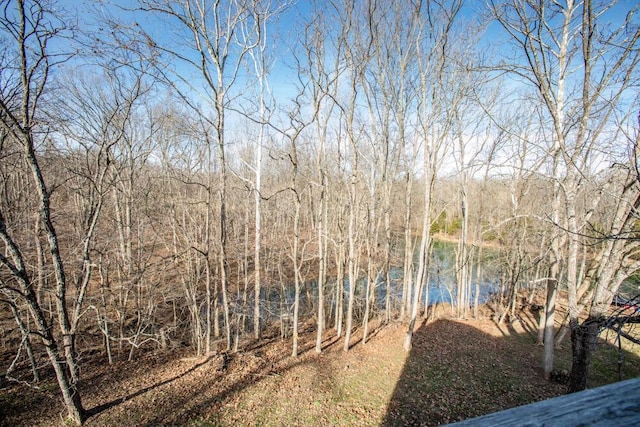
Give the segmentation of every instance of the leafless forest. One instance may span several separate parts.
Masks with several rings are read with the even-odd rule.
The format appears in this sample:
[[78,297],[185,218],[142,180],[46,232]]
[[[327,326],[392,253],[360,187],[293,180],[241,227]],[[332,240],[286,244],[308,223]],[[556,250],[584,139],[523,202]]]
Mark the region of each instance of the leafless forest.
[[[361,330],[366,343],[372,318],[406,324],[405,349],[410,350],[415,322],[427,312],[423,289],[428,282],[434,236],[455,240],[455,280],[449,285],[456,317],[476,317],[485,250],[499,247],[500,293],[493,299],[497,321],[504,322],[519,304],[518,291],[523,288],[547,296],[538,334],[545,347],[544,373],[552,374],[554,341],[570,340],[574,351],[569,389],[585,388],[590,356],[614,294],[640,267],[637,215],[640,198],[637,163],[640,102],[640,22],[634,2],[511,0],[503,2],[337,0],[299,3],[263,0],[95,2],[92,6],[53,0],[1,0],[0,7],[0,294],[2,346],[14,355],[2,361],[3,381],[37,382],[41,375],[55,375],[70,418],[80,425],[88,416],[78,391],[80,363],[88,358],[128,360],[149,349],[187,347],[196,355],[241,350],[243,342],[259,340],[265,331],[281,327],[296,357],[300,324],[315,325],[318,353],[325,334],[341,337],[348,352],[353,330]],[[567,292],[567,318],[555,316],[556,293]]]

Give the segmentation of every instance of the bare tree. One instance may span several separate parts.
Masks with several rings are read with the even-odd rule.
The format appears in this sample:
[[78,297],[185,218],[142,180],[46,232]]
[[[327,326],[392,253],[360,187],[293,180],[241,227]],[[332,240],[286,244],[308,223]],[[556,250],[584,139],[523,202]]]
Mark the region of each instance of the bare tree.
[[270,35],[271,23],[277,19],[278,15],[289,6],[286,2],[278,4],[270,1],[256,1],[251,5],[253,20],[245,20],[242,24],[243,38],[247,40],[256,39],[254,47],[247,52],[252,64],[252,72],[256,80],[257,101],[256,116],[253,120],[257,123],[258,133],[254,153],[254,163],[251,168],[255,176],[253,187],[255,211],[254,260],[254,293],[255,297],[254,312],[254,338],[259,339],[261,334],[260,325],[260,313],[261,273],[262,265],[261,261],[262,217],[262,169],[264,145],[268,136],[267,127],[274,109],[270,98],[272,94],[269,84],[268,75],[275,62],[274,58],[269,55],[269,48],[273,39]]
[[[385,310],[384,321],[389,322],[392,317],[392,304],[391,251],[393,242],[392,227],[392,213],[393,189],[400,160],[407,147],[407,125],[409,118],[409,107],[415,100],[415,80],[416,76],[414,39],[419,21],[412,7],[408,8],[401,2],[385,5],[373,2],[365,12],[370,23],[367,29],[371,41],[370,54],[371,58],[363,75],[361,84],[368,113],[367,136],[370,145],[362,150],[368,165],[364,168],[369,171],[368,184],[369,189],[367,247],[367,268],[368,282],[365,294],[365,307],[363,344],[366,340],[371,307],[376,297],[375,293],[378,277],[385,280]],[[406,246],[411,250],[411,242]],[[412,254],[409,258],[412,264]]]
[[[182,308],[188,310],[189,316],[188,329],[196,354],[200,355],[207,352],[211,342],[210,334],[219,337],[219,327],[216,321],[218,312],[217,299],[211,300],[211,274],[212,267],[206,254],[206,243],[212,229],[210,222],[212,197],[211,184],[209,146],[202,141],[203,130],[198,123],[184,117],[175,108],[164,112],[164,118],[158,122],[159,131],[157,136],[162,165],[163,177],[165,189],[164,199],[169,207],[166,217],[167,221],[168,236],[163,233],[159,236],[164,242],[173,261],[171,269],[178,272],[175,280],[180,283],[183,293]],[[203,304],[206,309],[204,327],[201,316]],[[202,281],[206,290],[202,296]],[[212,327],[214,331],[208,331],[206,327]]]
[[[55,275],[56,322],[64,337],[64,342],[56,338],[33,285],[32,273],[28,269],[27,255],[24,251],[20,242],[14,238],[14,233],[19,224],[11,224],[6,204],[0,212],[0,236],[4,247],[0,259],[3,269],[11,276],[11,282],[4,284],[3,289],[25,303],[40,335],[55,373],[69,417],[75,424],[81,424],[86,416],[77,387],[78,369],[75,354],[67,345],[73,343],[70,309],[66,296],[68,282],[57,233],[51,213],[51,191],[46,182],[37,147],[43,136],[39,134],[42,104],[45,96],[50,69],[69,57],[49,50],[49,43],[66,31],[62,21],[54,15],[48,2],[19,2],[5,1],[2,5],[0,24],[7,40],[3,54],[7,62],[3,71],[10,83],[2,88],[0,103],[3,134],[5,141],[9,140],[21,150],[18,155],[31,175],[31,185],[35,192],[33,208],[44,229]],[[82,297],[75,300],[77,308],[81,307]],[[9,148],[4,142],[3,149]],[[63,355],[59,352],[63,346]]]
[[339,94],[334,100],[340,112],[340,119],[344,126],[339,130],[345,134],[339,136],[339,145],[345,145],[339,150],[345,152],[339,160],[344,173],[349,176],[348,185],[348,229],[347,233],[348,245],[348,295],[345,330],[344,351],[349,351],[353,322],[354,302],[358,276],[358,262],[360,246],[359,235],[362,195],[360,191],[361,173],[360,167],[361,159],[360,149],[358,145],[362,130],[359,125],[357,108],[358,92],[367,64],[370,59],[371,34],[360,34],[358,22],[362,17],[358,8],[371,5],[361,5],[349,0],[344,2],[331,4],[332,10],[336,12],[339,20],[339,32],[336,43],[343,47],[335,50],[342,53],[341,62],[342,77],[346,83],[343,95]]
[[[75,345],[83,304],[92,274],[91,246],[105,196],[109,187],[108,173],[112,159],[112,148],[122,136],[122,120],[126,121],[130,105],[108,111],[98,126],[104,126],[97,139],[88,138],[84,151],[80,150],[86,168],[76,175],[88,188],[78,222],[81,226],[76,241],[80,250],[79,259],[61,245],[60,223],[56,222],[52,210],[52,197],[57,187],[50,182],[54,175],[43,160],[43,150],[56,148],[51,123],[47,123],[47,115],[53,118],[54,111],[48,101],[52,70],[70,57],[68,53],[59,50],[59,41],[70,31],[61,18],[54,13],[54,5],[47,1],[4,1],[1,6],[2,12],[0,23],[6,42],[3,46],[5,84],[0,95],[0,113],[3,139],[2,150],[15,149],[12,154],[21,160],[13,165],[29,180],[29,186],[32,190],[30,203],[21,205],[30,210],[36,225],[32,230],[42,229],[48,249],[48,257],[38,256],[40,268],[49,267],[54,275],[55,314],[51,320],[43,309],[41,296],[34,285],[39,273],[30,270],[28,247],[18,231],[24,224],[15,223],[12,203],[4,203],[0,208],[0,236],[3,246],[0,262],[10,280],[3,283],[3,291],[26,306],[35,324],[35,331],[41,338],[55,373],[69,417],[75,424],[81,424],[86,416],[78,390],[79,370]],[[75,281],[74,295],[68,293],[71,281]],[[74,275],[69,273],[73,264],[79,265]],[[61,335],[53,334],[54,323],[58,328]],[[75,153],[69,153],[71,163]],[[7,158],[3,154],[3,168]]]
[[[553,314],[561,264],[566,267],[570,322],[574,356],[584,349],[588,361],[594,329],[581,327],[578,299],[579,256],[582,234],[590,216],[589,210],[597,206],[600,196],[593,197],[586,210],[581,210],[580,195],[593,171],[596,150],[611,150],[604,140],[611,140],[612,131],[611,119],[621,112],[630,89],[637,81],[637,66],[640,56],[638,48],[640,29],[630,9],[626,15],[619,10],[613,12],[614,4],[599,4],[591,1],[577,2],[570,0],[563,4],[552,2],[517,1],[502,4],[490,3],[494,16],[520,51],[520,56],[506,68],[510,73],[531,83],[545,109],[545,115],[551,125],[546,129],[550,137],[549,152],[554,190],[552,208],[548,218],[557,228],[551,240],[550,278],[548,282],[547,317],[545,341],[544,373],[548,379],[553,368],[554,320]],[[594,295],[587,326],[602,315],[603,308],[617,287],[614,281],[600,286],[607,290]],[[569,389],[574,390],[583,389],[587,381],[577,381],[577,377],[586,376],[588,362],[578,363],[574,359],[573,370]],[[606,31],[599,23],[613,13],[626,17]],[[560,253],[566,245],[566,255]]]
[[[326,31],[332,16],[318,7],[312,19],[305,25],[301,42],[303,51],[300,56],[298,65],[300,85],[303,92],[307,92],[306,96],[311,107],[307,114],[312,136],[317,142],[315,162],[317,176],[314,182],[319,194],[316,215],[318,254],[318,302],[316,344],[315,351],[322,352],[322,340],[325,323],[325,286],[327,281],[329,228],[329,187],[327,165],[327,152],[329,125],[335,105],[332,99],[337,90],[341,45],[337,42],[335,52],[330,52],[328,48],[334,41],[330,31]],[[336,283],[336,319],[342,315],[341,305],[342,287]],[[300,112],[304,110],[298,101],[296,111]],[[301,127],[303,123],[299,123],[297,127]]]
[[[137,104],[148,88],[139,74],[132,74],[103,66],[101,74],[87,75],[85,69],[71,71],[62,79],[60,89],[65,91],[66,96],[56,104],[60,141],[59,145],[67,161],[65,167],[69,176],[66,187],[60,191],[69,191],[69,199],[75,201],[74,206],[64,206],[65,210],[74,214],[80,220],[74,223],[76,235],[84,241],[82,259],[85,264],[83,278],[75,281],[81,284],[80,289],[86,289],[95,263],[91,262],[92,242],[97,231],[98,220],[110,192],[115,195],[115,210],[119,241],[119,263],[124,281],[134,281],[134,261],[140,260],[133,255],[132,244],[134,236],[132,218],[134,207],[134,185],[136,168],[132,165],[132,139],[137,138],[132,133],[134,127],[130,123]],[[72,330],[77,331],[80,315],[77,307],[72,322]],[[136,274],[139,278],[143,263],[137,263]],[[118,190],[125,195],[118,195]]]
[[429,266],[429,250],[432,243],[431,228],[432,192],[439,166],[441,162],[446,139],[450,135],[453,119],[445,105],[449,97],[456,97],[455,88],[456,82],[447,81],[447,74],[450,64],[450,58],[446,55],[453,40],[452,31],[462,6],[461,2],[456,1],[448,5],[430,4],[423,10],[416,8],[414,12],[420,16],[424,14],[431,19],[423,20],[415,41],[420,72],[420,95],[417,137],[421,140],[423,150],[422,154],[423,158],[424,202],[417,272],[414,277],[411,291],[411,308],[410,321],[404,344],[405,350],[409,352]]
[[448,54],[454,63],[449,69],[451,84],[454,89],[447,92],[448,101],[445,108],[453,123],[451,128],[453,140],[452,155],[460,182],[458,194],[461,220],[461,233],[456,252],[456,265],[455,269],[457,285],[456,296],[457,316],[466,317],[470,304],[474,249],[473,244],[470,240],[473,232],[471,226],[470,187],[476,171],[490,167],[486,161],[481,161],[481,156],[486,152],[492,153],[493,134],[489,131],[491,123],[486,120],[486,110],[490,109],[499,93],[498,88],[488,87],[484,73],[478,71],[481,67],[473,49],[473,40],[478,38],[482,27],[476,23],[468,23],[467,28],[467,42],[471,41],[471,46],[450,46]]
[[[231,328],[228,295],[228,261],[227,200],[228,180],[226,151],[226,116],[233,98],[232,88],[236,85],[245,56],[260,43],[261,26],[260,3],[247,0],[228,0],[210,4],[203,0],[182,0],[169,2],[150,0],[139,0],[139,9],[154,15],[175,26],[185,38],[183,42],[158,38],[148,32],[142,32],[142,39],[152,46],[158,55],[152,64],[157,75],[172,86],[185,102],[207,122],[213,131],[212,140],[207,137],[207,143],[215,144],[217,150],[218,184],[216,214],[218,220],[215,244],[223,310],[227,348],[231,349]],[[206,257],[212,257],[214,247],[207,243]],[[205,111],[200,107],[199,100],[212,108]],[[259,304],[259,299],[256,295],[255,304]],[[166,61],[160,60],[164,54]],[[193,79],[192,72],[198,77]],[[141,43],[130,43],[137,46]]]

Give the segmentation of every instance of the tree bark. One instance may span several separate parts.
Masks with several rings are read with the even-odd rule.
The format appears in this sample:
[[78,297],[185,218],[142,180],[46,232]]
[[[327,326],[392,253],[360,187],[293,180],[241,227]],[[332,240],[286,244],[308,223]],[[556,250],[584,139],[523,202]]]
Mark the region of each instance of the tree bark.
[[598,339],[599,327],[602,322],[602,318],[594,318],[590,317],[580,324],[576,322],[571,322],[572,363],[571,371],[569,375],[568,392],[571,393],[586,390],[591,360]]
[[544,342],[543,362],[544,378],[549,381],[554,363],[555,313],[557,293],[557,282],[555,278],[551,277],[547,279],[547,293],[544,317],[545,317],[544,330]]

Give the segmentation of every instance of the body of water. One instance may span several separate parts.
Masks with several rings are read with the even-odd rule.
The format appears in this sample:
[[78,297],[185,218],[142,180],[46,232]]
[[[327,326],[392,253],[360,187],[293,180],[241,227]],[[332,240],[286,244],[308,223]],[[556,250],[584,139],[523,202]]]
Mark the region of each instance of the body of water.
[[[423,289],[421,305],[424,305],[424,298],[428,297],[428,305],[457,302],[456,259],[456,243],[435,241],[431,252],[428,286]],[[474,263],[471,273],[471,286],[468,305],[474,304],[476,289],[479,289],[479,304],[485,303],[500,290],[500,278],[496,261],[499,255],[499,251],[484,249],[480,266],[481,274],[478,274],[478,262]],[[292,313],[295,293],[294,286],[292,284],[285,286],[279,285],[264,286],[261,298],[263,307],[261,311],[266,320],[278,320],[283,313]],[[300,298],[301,316],[308,316],[317,309],[317,283],[315,279],[302,284]],[[403,283],[403,268],[393,267],[390,272],[393,308],[399,310],[402,299]],[[367,277],[360,277],[357,282],[355,293],[355,317],[363,314]],[[376,277],[375,302],[376,310],[384,310],[386,301],[386,283],[384,275]],[[335,303],[335,277],[329,277],[329,282],[325,287],[326,306],[330,313]],[[349,283],[346,275],[343,282],[343,299],[345,310],[348,299]],[[252,310],[247,310],[246,316],[252,317]],[[417,255],[415,268],[417,270]],[[251,308],[254,301],[250,301]]]

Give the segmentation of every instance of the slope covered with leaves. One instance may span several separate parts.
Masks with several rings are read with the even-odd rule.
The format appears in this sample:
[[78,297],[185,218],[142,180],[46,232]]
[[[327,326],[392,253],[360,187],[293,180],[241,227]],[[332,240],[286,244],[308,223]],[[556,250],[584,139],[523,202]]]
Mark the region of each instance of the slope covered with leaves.
[[[544,382],[539,367],[541,348],[535,345],[534,322],[533,317],[523,317],[521,321],[499,327],[491,320],[462,321],[442,317],[419,326],[411,353],[403,352],[404,326],[396,324],[377,329],[373,337],[363,346],[357,333],[349,353],[342,352],[342,342],[327,336],[323,354],[316,354],[313,348],[314,332],[309,328],[303,335],[304,351],[298,359],[290,357],[290,342],[274,338],[265,340],[236,354],[218,354],[208,358],[191,358],[186,354],[150,353],[131,362],[85,364],[83,371],[85,406],[93,409],[87,426],[136,425],[182,425],[201,426],[242,425],[354,425],[437,425],[480,415],[563,394],[565,385]],[[1,425],[62,425],[63,408],[56,393],[55,385],[46,383],[39,391],[20,385],[6,386],[0,393]],[[599,350],[593,386],[617,380],[616,355],[604,341]],[[639,351],[627,354],[622,374],[624,378],[640,375]],[[564,347],[558,354],[559,369],[568,368],[570,349]]]

